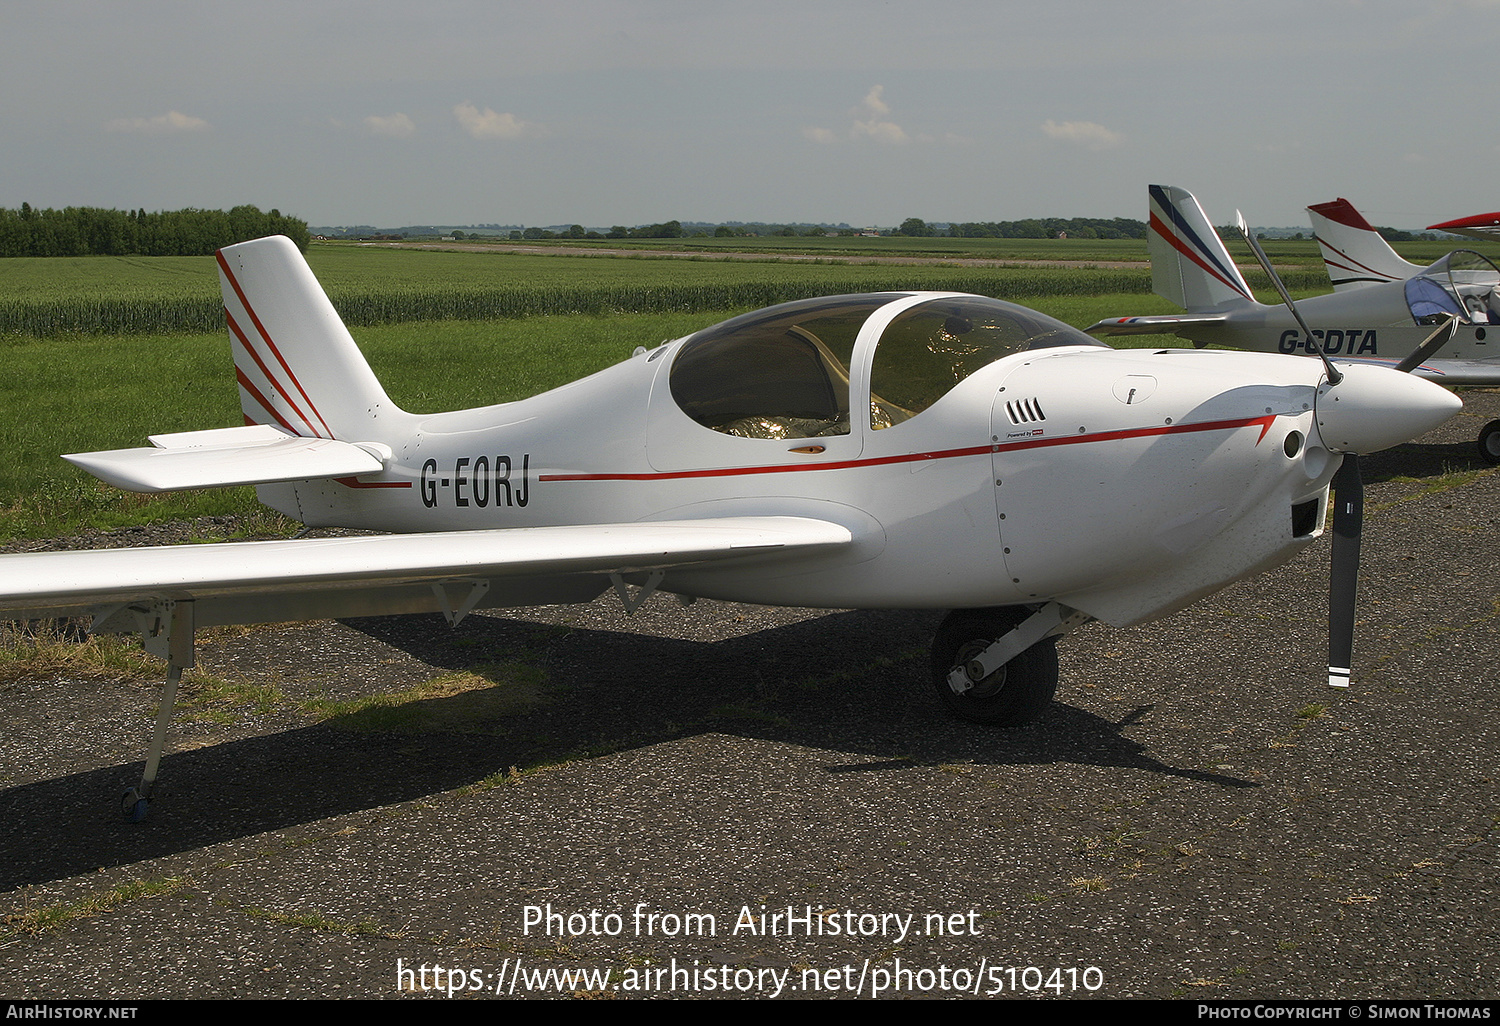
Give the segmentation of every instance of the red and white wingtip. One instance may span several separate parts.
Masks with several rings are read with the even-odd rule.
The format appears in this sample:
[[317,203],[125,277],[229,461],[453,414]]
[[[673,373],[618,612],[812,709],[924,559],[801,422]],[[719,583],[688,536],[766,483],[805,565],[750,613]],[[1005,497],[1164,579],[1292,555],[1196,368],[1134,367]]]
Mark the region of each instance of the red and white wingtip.
[[1439,230],[1487,241],[1500,239],[1500,211],[1466,217],[1428,226],[1428,230]]

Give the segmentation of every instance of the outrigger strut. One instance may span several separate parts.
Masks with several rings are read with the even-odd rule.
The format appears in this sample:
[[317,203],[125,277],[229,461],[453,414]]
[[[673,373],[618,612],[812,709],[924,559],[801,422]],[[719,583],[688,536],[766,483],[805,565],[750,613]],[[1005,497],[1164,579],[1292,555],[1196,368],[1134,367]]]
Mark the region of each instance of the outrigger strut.
[[127,616],[133,619],[148,653],[167,661],[167,674],[158,709],[153,737],[139,786],[127,789],[122,796],[122,811],[130,822],[139,822],[146,816],[166,742],[178,687],[183,670],[195,666],[194,619],[194,600],[155,600],[146,608],[135,605],[117,606],[98,615],[94,621],[93,630],[109,629],[110,621]]

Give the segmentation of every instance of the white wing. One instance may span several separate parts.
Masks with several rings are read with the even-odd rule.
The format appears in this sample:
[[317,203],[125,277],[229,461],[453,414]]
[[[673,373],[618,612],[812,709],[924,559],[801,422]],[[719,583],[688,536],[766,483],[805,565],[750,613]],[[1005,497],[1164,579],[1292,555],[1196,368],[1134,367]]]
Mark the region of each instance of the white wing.
[[824,521],[793,517],[745,517],[720,519],[574,526],[18,554],[0,556],[0,618],[22,619],[91,613],[107,620],[110,610],[165,601],[193,600],[197,625],[268,622],[469,608],[588,601],[608,587],[611,574],[726,561],[756,561],[846,546],[854,540],[848,528]]

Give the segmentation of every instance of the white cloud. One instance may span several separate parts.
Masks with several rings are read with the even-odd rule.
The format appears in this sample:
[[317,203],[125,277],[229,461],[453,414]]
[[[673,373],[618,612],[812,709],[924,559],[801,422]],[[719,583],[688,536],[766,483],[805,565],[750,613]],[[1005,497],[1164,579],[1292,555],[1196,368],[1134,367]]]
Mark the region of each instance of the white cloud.
[[387,115],[372,115],[363,119],[363,123],[367,131],[372,134],[396,138],[405,138],[410,136],[415,132],[416,126],[410,117],[400,112]]
[[1072,121],[1058,122],[1048,119],[1041,127],[1043,132],[1050,138],[1083,146],[1092,150],[1100,150],[1117,147],[1124,143],[1124,136],[1093,122]]
[[873,86],[862,101],[850,111],[853,123],[845,136],[822,127],[807,127],[802,130],[803,136],[811,141],[822,144],[832,144],[843,138],[856,139],[867,138],[881,143],[897,145],[909,142],[910,138],[901,126],[886,118],[891,108],[883,101],[883,86],[878,84]]
[[889,114],[890,108],[883,100],[883,85],[875,84],[858,107],[854,109],[857,118],[862,111],[872,117]]
[[183,114],[174,110],[162,115],[146,118],[122,118],[112,120],[106,123],[106,130],[113,132],[123,132],[152,135],[159,135],[203,131],[207,130],[211,127],[206,120],[196,117]]
[[455,106],[453,112],[463,129],[474,139],[493,139],[512,140],[540,133],[540,126],[523,120],[510,113],[498,113],[487,107],[482,112],[472,103],[465,102]]
[[851,133],[854,138],[867,137],[882,143],[897,145],[911,141],[904,130],[898,125],[889,121],[869,120],[855,122]]
[[898,124],[884,118],[890,113],[890,109],[883,99],[883,86],[878,84],[873,86],[860,105],[852,112],[855,119],[850,135],[855,138],[867,137],[883,143],[902,144],[909,141],[907,134]]

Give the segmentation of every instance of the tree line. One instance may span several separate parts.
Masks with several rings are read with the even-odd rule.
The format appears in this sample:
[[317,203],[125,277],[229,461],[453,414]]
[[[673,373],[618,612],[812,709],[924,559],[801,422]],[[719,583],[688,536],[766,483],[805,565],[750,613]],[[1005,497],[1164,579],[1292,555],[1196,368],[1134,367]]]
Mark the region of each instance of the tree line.
[[1127,218],[1037,218],[997,222],[973,222],[930,225],[920,219],[908,218],[894,234],[923,237],[944,236],[970,238],[1010,238],[1037,239],[1062,237],[1088,239],[1142,239],[1146,237],[1148,225],[1143,221]]
[[306,221],[283,215],[276,208],[264,214],[256,206],[242,205],[228,211],[192,209],[151,212],[82,207],[37,210],[24,202],[19,209],[0,208],[0,257],[111,255],[183,256],[210,255],[224,246],[274,234],[286,235],[304,252],[311,236]]

